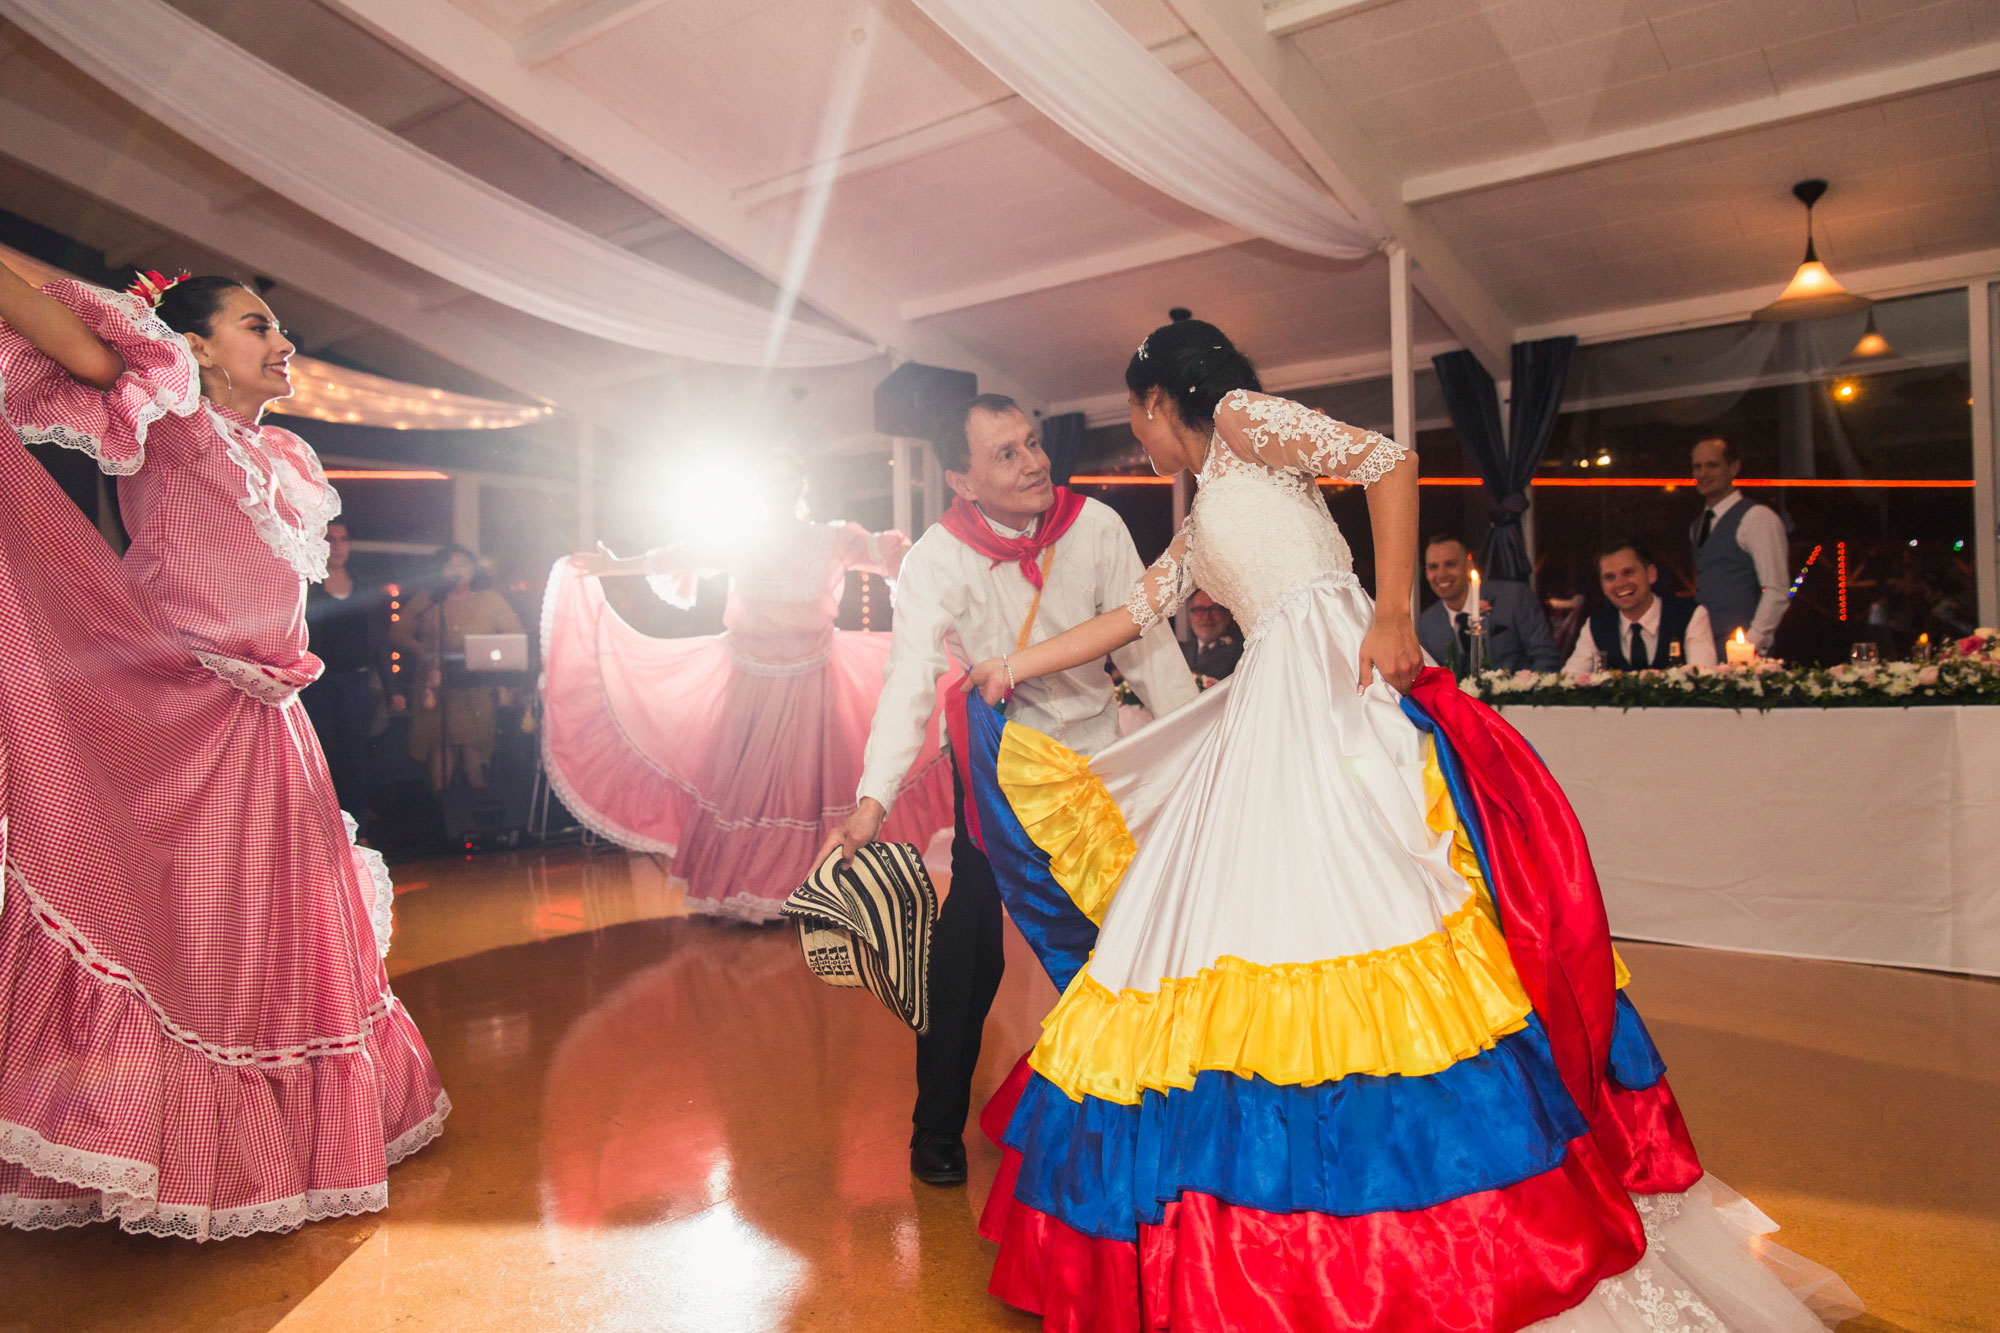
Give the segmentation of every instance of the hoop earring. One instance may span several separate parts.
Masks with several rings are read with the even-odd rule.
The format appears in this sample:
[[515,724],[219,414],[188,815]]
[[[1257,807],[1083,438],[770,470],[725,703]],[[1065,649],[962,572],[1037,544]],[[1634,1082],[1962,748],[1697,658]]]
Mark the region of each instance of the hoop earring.
[[225,381],[225,396],[233,395],[233,380],[226,368],[216,365],[202,366],[202,370],[217,371],[223,374]]

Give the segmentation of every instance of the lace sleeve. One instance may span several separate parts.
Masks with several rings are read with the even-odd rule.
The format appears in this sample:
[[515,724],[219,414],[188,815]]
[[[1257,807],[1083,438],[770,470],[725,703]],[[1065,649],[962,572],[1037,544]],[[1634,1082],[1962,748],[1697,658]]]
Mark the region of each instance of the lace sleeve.
[[1402,463],[1407,451],[1384,435],[1344,424],[1291,400],[1236,389],[1225,398],[1215,414],[1216,428],[1236,454],[1276,469],[1298,471],[1370,485]]
[[1142,634],[1164,619],[1173,615],[1196,589],[1188,553],[1190,528],[1185,524],[1168,548],[1132,585],[1125,604],[1128,613]]

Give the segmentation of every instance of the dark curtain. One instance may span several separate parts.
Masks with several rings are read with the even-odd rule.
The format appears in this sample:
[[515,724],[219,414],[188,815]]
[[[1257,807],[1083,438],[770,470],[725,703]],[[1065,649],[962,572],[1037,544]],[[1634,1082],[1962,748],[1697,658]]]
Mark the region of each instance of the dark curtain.
[[1496,384],[1470,351],[1456,351],[1433,358],[1451,421],[1473,458],[1478,462],[1487,494],[1492,527],[1480,557],[1485,577],[1529,581],[1532,571],[1521,524],[1528,507],[1527,490],[1551,440],[1577,338],[1567,336],[1514,345],[1512,352],[1512,396],[1507,434],[1502,435]]
[[1057,485],[1066,485],[1078,465],[1085,441],[1086,418],[1083,412],[1072,412],[1043,418],[1040,424],[1044,449],[1050,461],[1052,481]]

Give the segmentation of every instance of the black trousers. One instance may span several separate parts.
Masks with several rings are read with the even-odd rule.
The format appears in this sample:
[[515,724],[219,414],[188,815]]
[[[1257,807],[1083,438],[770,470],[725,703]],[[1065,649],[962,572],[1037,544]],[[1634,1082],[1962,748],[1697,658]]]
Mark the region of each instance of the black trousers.
[[323,750],[341,808],[353,816],[365,836],[369,823],[366,752],[374,709],[369,671],[364,668],[327,673],[301,692],[300,697]]
[[979,1058],[983,1026],[998,989],[1004,969],[1002,906],[989,861],[967,834],[964,794],[954,769],[955,820],[951,885],[934,932],[930,970],[931,1023],[927,1034],[917,1039],[917,1097],[912,1118],[916,1133],[961,1136],[969,1115],[972,1078]]

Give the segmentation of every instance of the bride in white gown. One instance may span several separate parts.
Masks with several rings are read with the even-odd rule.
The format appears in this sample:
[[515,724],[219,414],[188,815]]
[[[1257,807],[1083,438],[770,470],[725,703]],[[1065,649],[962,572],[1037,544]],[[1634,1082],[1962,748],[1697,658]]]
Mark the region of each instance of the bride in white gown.
[[[1104,657],[1203,587],[1250,627],[1238,672],[1191,707],[1085,762],[1039,734],[1006,722],[995,767],[976,772],[987,845],[1000,875],[1009,835],[1099,929],[1086,964],[1080,956],[1028,1064],[995,1101],[1007,1160],[982,1226],[1001,1245],[992,1290],[1062,1330],[1742,1330],[1816,1330],[1859,1309],[1837,1276],[1761,1240],[1776,1225],[1703,1172],[1611,950],[1586,849],[1558,789],[1516,735],[1421,661],[1408,601],[1416,549],[1416,462],[1392,441],[1260,392],[1251,366],[1212,325],[1187,320],[1155,331],[1129,366],[1133,429],[1158,472],[1195,471],[1201,488],[1183,528],[1121,609],[973,671],[968,682],[992,705],[1020,681]],[[1381,601],[1370,602],[1316,484],[1324,476],[1366,485]]]

